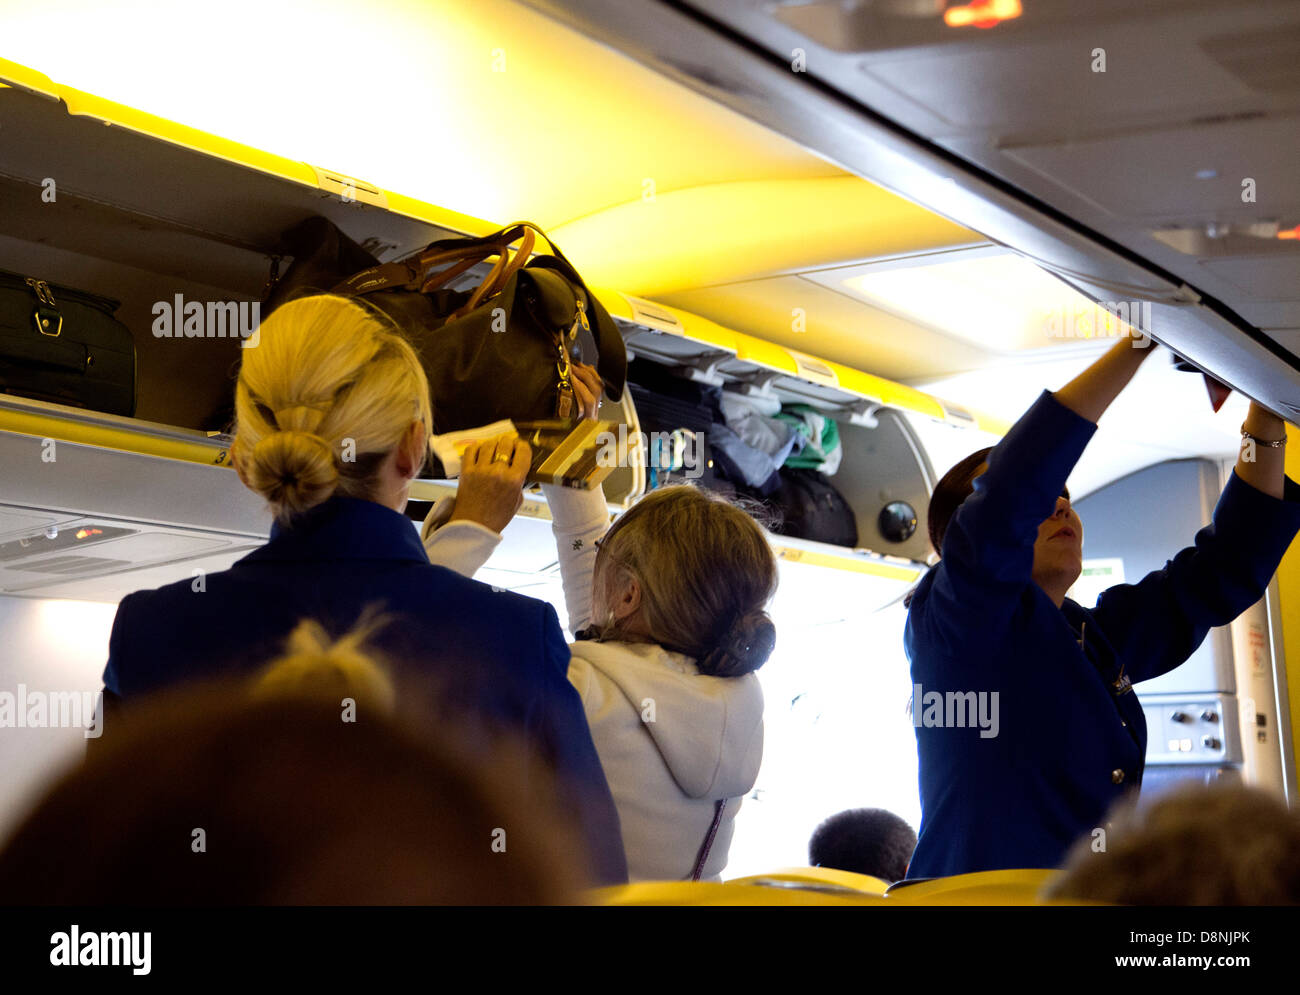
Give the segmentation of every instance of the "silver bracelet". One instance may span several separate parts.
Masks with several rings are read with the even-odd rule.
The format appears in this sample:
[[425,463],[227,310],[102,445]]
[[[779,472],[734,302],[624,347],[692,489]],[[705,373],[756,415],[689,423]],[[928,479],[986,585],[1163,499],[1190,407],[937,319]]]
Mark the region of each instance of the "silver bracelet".
[[1288,441],[1285,435],[1279,440],[1265,440],[1255,436],[1247,431],[1243,422],[1241,430],[1242,438],[1250,440],[1258,445],[1274,448],[1280,448]]

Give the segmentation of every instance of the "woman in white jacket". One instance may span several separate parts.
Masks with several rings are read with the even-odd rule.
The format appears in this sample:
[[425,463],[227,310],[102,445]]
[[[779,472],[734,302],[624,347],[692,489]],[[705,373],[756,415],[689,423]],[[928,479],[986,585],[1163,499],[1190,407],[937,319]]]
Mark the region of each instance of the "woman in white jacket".
[[[568,676],[581,695],[593,738],[615,800],[632,880],[718,879],[725,864],[741,800],[754,786],[762,756],[762,695],[755,673],[774,647],[775,629],[764,609],[776,589],[776,560],[761,528],[742,510],[697,488],[676,485],[650,493],[610,526],[603,492],[545,487],[559,553],[570,631],[576,634]],[[425,525],[424,538],[431,560],[469,575],[485,562],[500,536],[481,524],[474,535],[437,528],[449,510],[436,507]],[[502,479],[519,454],[507,439],[474,452],[466,467],[495,468]],[[587,389],[588,410],[594,413],[597,381]]]

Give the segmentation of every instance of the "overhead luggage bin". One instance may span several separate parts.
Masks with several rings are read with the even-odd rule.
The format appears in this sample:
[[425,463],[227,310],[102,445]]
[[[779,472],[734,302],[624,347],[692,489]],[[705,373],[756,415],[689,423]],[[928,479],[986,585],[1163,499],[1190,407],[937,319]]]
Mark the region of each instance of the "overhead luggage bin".
[[38,439],[50,439],[212,466],[228,466],[231,436],[220,433],[208,433],[31,399],[0,394],[0,433],[29,436]]
[[[784,403],[805,403],[836,419],[845,457],[833,481],[854,512],[860,536],[856,550],[782,536],[773,537],[781,557],[806,563],[869,571],[902,579],[916,579],[930,553],[923,521],[936,477],[923,447],[904,414],[917,415],[948,425],[1001,436],[1010,426],[942,401],[921,391],[732,330],[698,315],[622,293],[597,288],[593,290],[621,328],[630,356],[658,363],[687,378],[743,392],[777,397]],[[887,535],[882,521],[886,508],[899,512],[909,508],[916,520],[915,530],[902,540]]]
[[[327,216],[379,254],[407,252],[443,236],[490,233],[496,225],[389,192],[320,167],[278,157],[71,89],[17,64],[0,59],[0,268],[120,300],[116,314],[134,333],[138,359],[139,401],[134,419],[0,393],[0,452],[7,470],[0,496],[0,529],[14,542],[13,565],[0,579],[0,594],[116,601],[127,592],[221,569],[264,541],[271,521],[262,502],[229,472],[229,438],[211,430],[223,426],[211,416],[228,396],[240,343],[234,338],[190,338],[183,343],[151,334],[156,301],[259,301],[283,230],[310,216]],[[84,529],[86,553],[62,554],[55,546]]]
[[[169,462],[224,467],[229,451],[211,412],[225,399],[240,347],[235,340],[187,340],[183,349],[153,333],[154,303],[173,299],[255,301],[262,298],[283,231],[313,214],[327,217],[382,260],[396,258],[440,237],[493,232],[498,225],[396,194],[368,182],[229,141],[59,84],[16,63],[0,60],[0,126],[6,139],[0,150],[0,267],[120,299],[118,317],[134,331],[140,360],[137,418],[123,418],[14,397],[0,397],[0,435],[16,444],[49,438],[91,449],[145,456],[154,485],[165,491]],[[922,530],[905,543],[889,543],[875,528],[883,504],[902,500],[923,517],[933,474],[901,411],[944,424],[1000,433],[1007,427],[902,385],[758,339],[689,313],[607,289],[592,288],[620,325],[630,353],[704,380],[811,404],[841,422],[848,459],[839,479],[860,522],[861,548],[854,550],[774,536],[781,557],[809,565],[834,566],[908,582],[918,577],[927,555]],[[232,511],[215,528],[241,537],[265,534],[263,517],[232,475],[218,469],[221,491],[230,490]],[[626,466],[611,475],[605,488],[613,509],[625,508],[646,490],[644,469]],[[91,513],[102,493],[67,494],[61,503],[33,494],[28,506]],[[628,400],[601,413],[638,431],[636,411]],[[525,504],[521,517],[547,521],[546,503],[534,494]],[[519,570],[536,570],[543,547],[525,542]],[[433,499],[455,485],[421,482],[412,497]],[[206,527],[183,515],[182,529]],[[475,283],[481,274],[471,269],[460,282]],[[41,197],[51,177],[54,196]]]
[[1005,421],[972,411],[904,385],[723,327],[705,317],[608,289],[592,288],[621,327],[630,353],[660,363],[683,366],[699,379],[719,383],[746,383],[760,389],[768,386],[805,403],[851,417],[855,415],[867,420],[874,409],[888,407],[924,416],[943,423],[1001,435],[1011,427]]
[[137,351],[138,418],[193,429],[221,429],[218,413],[227,396],[239,345],[228,336],[194,336],[178,347],[171,338],[154,334],[158,301],[253,302],[262,299],[283,232],[311,215],[326,216],[383,259],[399,255],[446,236],[488,234],[497,225],[386,191],[366,181],[260,151],[57,84],[41,74],[11,62],[0,60],[0,247],[0,268],[121,301],[116,317],[134,331]]
[[[367,204],[401,216],[439,226],[447,234],[485,235],[499,227],[485,220],[382,189],[363,180],[324,167],[282,157],[56,83],[40,72],[0,57],[0,89],[8,87],[61,103],[67,116],[129,131],[136,135],[315,189],[318,199],[335,197],[341,205]],[[40,150],[48,156],[58,152],[54,146]],[[151,164],[141,160],[140,167],[147,170]]]

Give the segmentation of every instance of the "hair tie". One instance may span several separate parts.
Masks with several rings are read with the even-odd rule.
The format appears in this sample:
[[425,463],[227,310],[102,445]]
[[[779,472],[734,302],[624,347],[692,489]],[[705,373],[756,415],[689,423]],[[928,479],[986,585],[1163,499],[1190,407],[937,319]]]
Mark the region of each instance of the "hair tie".
[[277,424],[279,424],[283,414],[302,409],[320,412],[328,411],[332,404],[332,399],[328,401],[308,402],[297,402],[292,404],[288,404],[273,410],[273,415]]
[[334,405],[334,398],[300,400],[285,404],[273,409],[266,401],[249,391],[248,398],[263,419],[278,428],[281,416],[286,413],[299,409],[306,409],[319,412],[327,412]]

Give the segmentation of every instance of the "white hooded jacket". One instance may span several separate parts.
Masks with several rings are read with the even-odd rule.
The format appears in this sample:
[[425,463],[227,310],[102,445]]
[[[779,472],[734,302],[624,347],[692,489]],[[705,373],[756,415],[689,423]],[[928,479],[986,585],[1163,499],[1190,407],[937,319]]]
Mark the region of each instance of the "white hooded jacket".
[[[619,813],[631,880],[679,880],[689,878],[714,821],[718,801],[724,804],[700,879],[716,881],[725,865],[741,801],[757,781],[763,746],[763,699],[756,674],[724,679],[699,674],[693,659],[651,643],[579,640],[573,644],[568,677],[581,696],[593,738]],[[589,621],[595,542],[607,530],[609,519],[602,492],[546,487],[546,493],[554,523],[571,631],[580,631]],[[472,576],[497,543],[471,538],[467,529],[440,537],[437,521],[447,510],[435,507],[424,527],[424,541],[432,561]]]
[[763,700],[757,677],[722,678],[699,675],[693,659],[649,643],[579,641],[573,644],[568,679],[578,690],[619,814],[631,880],[677,880],[689,878],[715,817],[717,801],[726,803],[700,879],[718,880],[726,861],[742,797],[754,787],[761,761],[763,740]]

